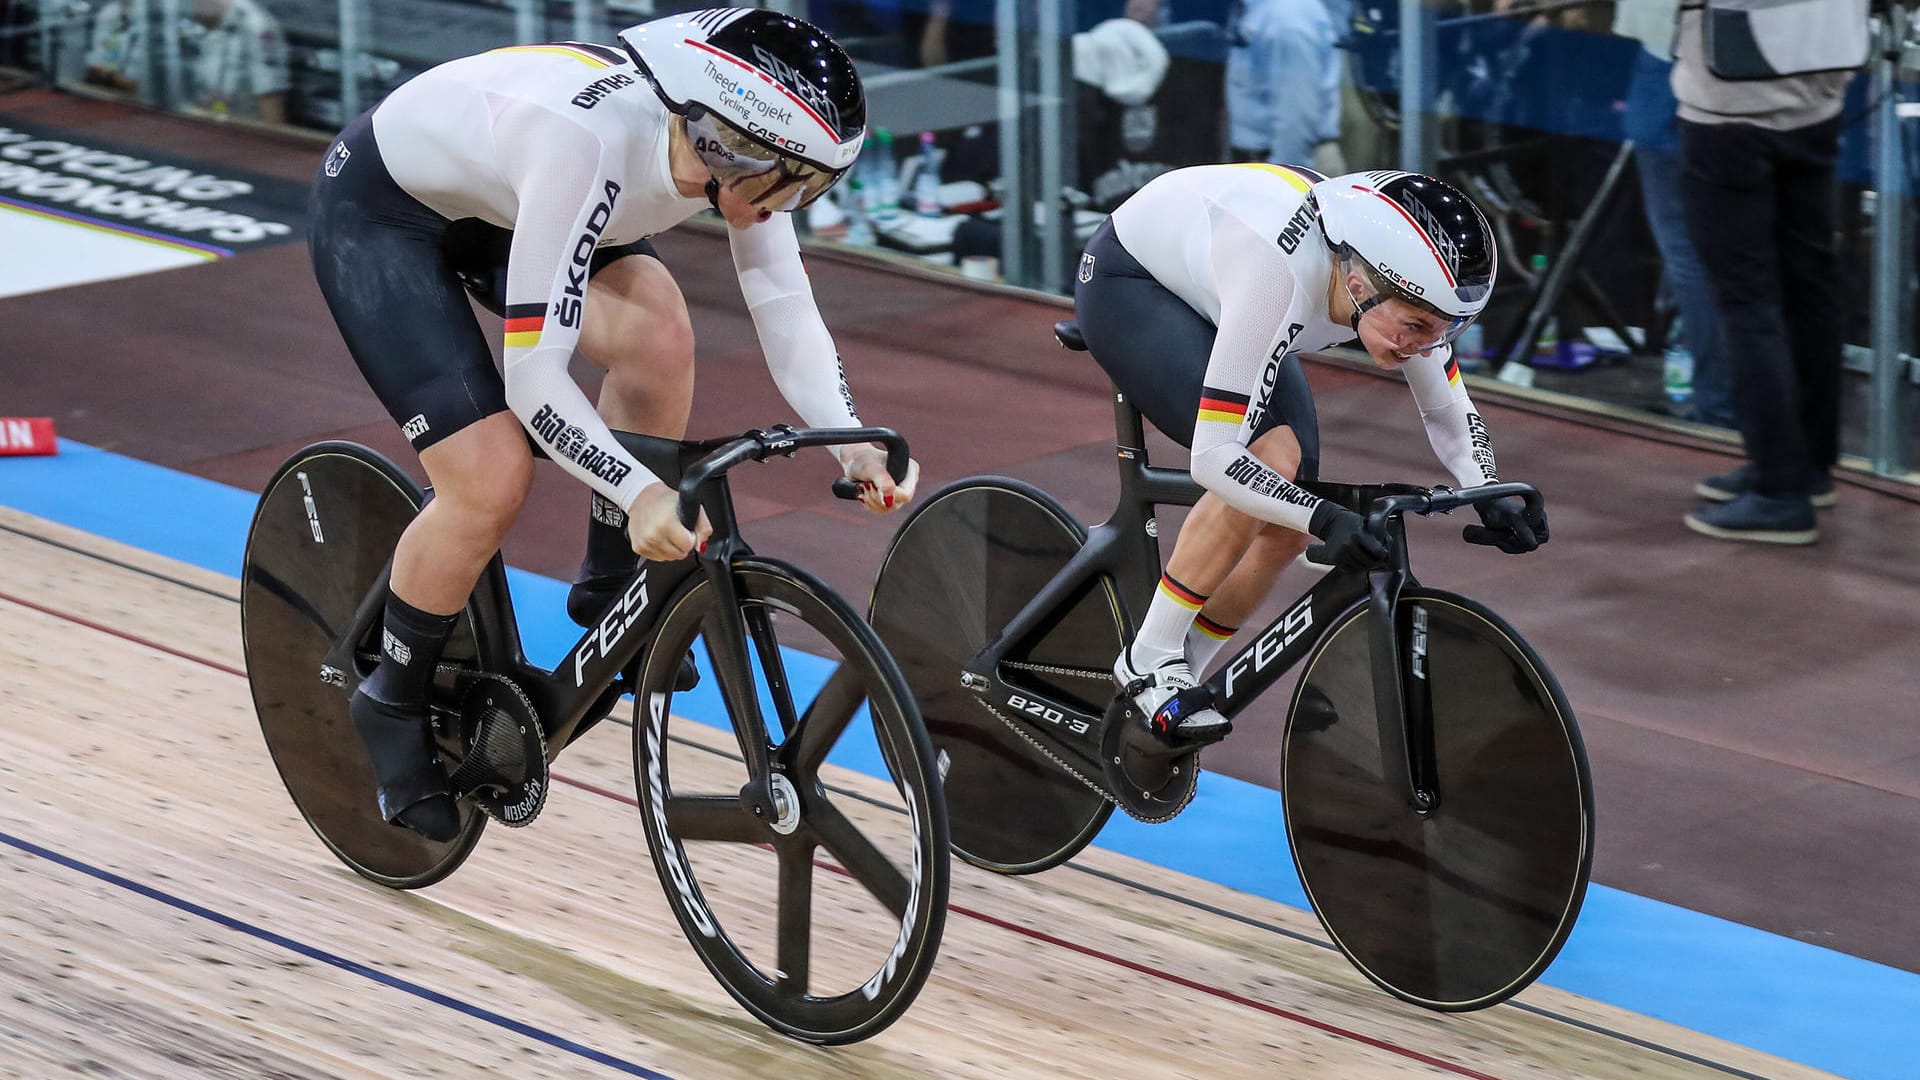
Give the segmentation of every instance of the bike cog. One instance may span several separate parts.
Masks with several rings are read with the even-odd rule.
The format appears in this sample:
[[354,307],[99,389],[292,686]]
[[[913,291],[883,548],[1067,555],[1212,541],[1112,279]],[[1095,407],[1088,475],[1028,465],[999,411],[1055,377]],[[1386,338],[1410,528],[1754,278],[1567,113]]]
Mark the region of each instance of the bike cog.
[[459,714],[462,755],[448,782],[456,794],[469,799],[500,824],[517,829],[530,824],[542,811],[550,785],[544,731],[533,705],[517,684],[502,675],[471,671],[472,680],[462,696]]
[[1124,694],[1111,703],[1102,722],[1101,761],[1107,794],[1129,815],[1150,825],[1165,822],[1180,814],[1191,802],[1197,792],[1199,748],[1170,748],[1150,732],[1145,717]]

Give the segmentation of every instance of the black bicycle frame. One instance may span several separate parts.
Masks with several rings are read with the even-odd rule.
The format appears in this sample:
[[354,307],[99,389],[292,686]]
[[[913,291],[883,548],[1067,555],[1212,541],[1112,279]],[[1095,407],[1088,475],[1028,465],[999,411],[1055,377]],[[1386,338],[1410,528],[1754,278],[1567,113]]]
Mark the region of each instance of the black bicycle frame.
[[[1148,461],[1141,413],[1118,391],[1113,392],[1120,494],[1110,518],[1090,529],[1085,544],[981,652],[969,669],[1016,712],[1032,712],[1009,697],[1036,703],[1082,720],[1071,728],[1078,734],[1092,720],[1069,706],[1024,688],[1008,688],[998,677],[999,660],[1025,640],[1048,629],[1052,618],[1102,577],[1112,581],[1129,613],[1144,612],[1161,575],[1156,507],[1166,505],[1193,506],[1205,492],[1187,471],[1154,466]],[[1335,572],[1314,587],[1210,681],[1217,707],[1230,717],[1274,682],[1318,637],[1305,631],[1323,625],[1365,593],[1367,583],[1362,575]],[[1368,492],[1389,490],[1334,484],[1306,484],[1310,491],[1346,504]]]
[[[1324,499],[1368,516],[1371,528],[1389,539],[1393,562],[1387,569],[1365,573],[1333,568],[1204,682],[1215,708],[1230,719],[1241,712],[1313,649],[1335,618],[1366,597],[1377,615],[1369,644],[1376,686],[1391,688],[1376,695],[1376,712],[1387,775],[1406,775],[1413,803],[1425,810],[1436,804],[1430,702],[1426,694],[1424,614],[1404,618],[1396,600],[1404,587],[1417,586],[1408,562],[1402,514],[1441,512],[1506,496],[1523,496],[1531,513],[1541,504],[1538,492],[1526,484],[1496,484],[1461,492],[1400,484],[1366,485],[1307,480],[1299,486]],[[1161,575],[1155,507],[1162,505],[1193,505],[1205,491],[1186,471],[1153,466],[1148,462],[1141,414],[1117,389],[1114,393],[1120,497],[1110,518],[1090,530],[1085,544],[972,661],[965,675],[971,688],[1015,713],[1046,718],[1054,733],[1075,739],[1091,754],[1098,755],[1100,719],[1041,691],[1006,684],[999,661],[1023,642],[1045,632],[1074,599],[1102,578],[1112,581],[1128,610],[1144,610]]]
[[[663,610],[694,575],[702,572],[717,591],[720,626],[707,628],[708,649],[716,669],[735,676],[718,680],[741,744],[755,778],[768,775],[768,737],[756,695],[738,691],[753,684],[746,643],[750,635],[760,647],[768,678],[784,682],[783,667],[771,653],[764,626],[751,635],[739,608],[731,564],[753,553],[740,535],[725,472],[740,462],[790,455],[799,448],[876,441],[887,446],[889,471],[903,476],[907,458],[906,444],[894,430],[883,428],[798,430],[780,427],[731,439],[687,443],[616,431],[619,443],[665,482],[678,484],[680,520],[691,527],[698,509],[705,508],[713,530],[704,549],[676,562],[641,561],[625,589],[550,672],[526,658],[501,557],[496,553],[477,582],[469,607],[482,654],[480,668],[510,677],[526,694],[542,724],[549,760],[606,714],[602,698],[624,672],[630,689],[637,688],[637,663],[652,639]],[[391,559],[356,612],[354,623],[329,651],[326,664],[350,675],[345,690],[351,694],[362,666],[353,662],[357,643],[368,640],[382,614],[391,571]]]

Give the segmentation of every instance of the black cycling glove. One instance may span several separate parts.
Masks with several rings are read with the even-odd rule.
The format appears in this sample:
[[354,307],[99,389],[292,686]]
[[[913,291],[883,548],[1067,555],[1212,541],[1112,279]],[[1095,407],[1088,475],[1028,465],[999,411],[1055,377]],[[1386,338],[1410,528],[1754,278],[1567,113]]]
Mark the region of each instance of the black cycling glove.
[[1369,530],[1366,517],[1330,502],[1322,501],[1315,509],[1309,524],[1309,531],[1323,542],[1321,552],[1310,552],[1308,558],[1350,570],[1369,570],[1386,568],[1389,561],[1389,546],[1386,539]]
[[1495,546],[1507,554],[1520,554],[1534,551],[1549,540],[1549,531],[1544,505],[1531,516],[1525,512],[1525,501],[1518,495],[1475,504],[1484,527],[1468,526],[1462,533],[1468,542]]

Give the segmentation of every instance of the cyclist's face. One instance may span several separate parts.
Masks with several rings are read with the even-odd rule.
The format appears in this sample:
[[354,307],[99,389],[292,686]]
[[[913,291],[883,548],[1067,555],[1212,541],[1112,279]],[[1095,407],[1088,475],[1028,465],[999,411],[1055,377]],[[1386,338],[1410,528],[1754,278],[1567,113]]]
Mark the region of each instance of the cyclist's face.
[[1448,328],[1447,320],[1400,299],[1390,299],[1370,309],[1360,317],[1358,328],[1362,345],[1379,368],[1393,370],[1415,355],[1424,355],[1431,352],[1427,345],[1438,340]]

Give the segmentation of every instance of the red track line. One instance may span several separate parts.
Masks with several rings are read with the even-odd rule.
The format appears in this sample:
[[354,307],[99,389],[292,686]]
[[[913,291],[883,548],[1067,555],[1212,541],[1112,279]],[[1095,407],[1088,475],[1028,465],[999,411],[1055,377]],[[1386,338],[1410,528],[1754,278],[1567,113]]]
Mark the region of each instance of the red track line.
[[74,615],[49,608],[0,591],[0,600],[14,604],[115,637],[120,638],[175,657],[184,659],[246,679],[246,671],[192,654]]
[[[989,914],[950,903],[947,910],[983,923],[1234,1003],[1450,1072],[1477,1080],[1497,1080],[1486,1074],[1320,1021],[1313,1018],[1177,975],[1014,923]],[[552,780],[637,808],[640,804],[632,797],[594,784],[550,773]]]
[[[1400,1046],[1169,972],[1047,934],[976,910],[949,903],[949,911],[1004,930],[1305,1026],[1319,1031],[1474,1080],[1497,1080],[1490,1075]],[[0,601],[8,602],[182,659],[245,679],[244,671],[137,636],[118,629],[0,592]],[[552,780],[638,809],[638,801],[631,796],[559,774],[549,774]]]

